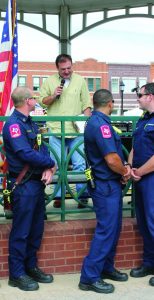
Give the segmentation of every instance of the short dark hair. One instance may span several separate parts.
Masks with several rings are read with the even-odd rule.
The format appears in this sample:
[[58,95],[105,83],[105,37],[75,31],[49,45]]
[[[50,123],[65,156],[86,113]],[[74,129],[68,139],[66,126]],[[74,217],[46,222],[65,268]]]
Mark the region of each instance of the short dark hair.
[[150,82],[152,83],[148,83],[142,86],[143,87],[140,87],[145,89],[145,93],[148,93],[154,95],[154,82]]
[[104,107],[106,106],[108,102],[113,101],[113,97],[111,92],[109,90],[105,89],[100,89],[96,91],[93,96],[93,100],[94,108]]
[[61,54],[57,56],[55,63],[57,68],[58,68],[58,64],[64,62],[66,62],[68,59],[72,64],[72,59],[70,55],[66,54]]

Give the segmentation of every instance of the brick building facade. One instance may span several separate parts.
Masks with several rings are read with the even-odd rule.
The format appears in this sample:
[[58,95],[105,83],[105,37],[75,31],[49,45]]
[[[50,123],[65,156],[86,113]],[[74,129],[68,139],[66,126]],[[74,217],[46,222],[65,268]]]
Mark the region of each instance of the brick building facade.
[[120,80],[122,80],[125,85],[124,90],[124,100],[123,102],[124,106],[124,110],[132,109],[133,108],[138,107],[137,99],[136,94],[131,90],[138,85],[141,87],[145,83],[150,81],[150,65],[140,64],[109,64],[109,88],[112,92],[115,100],[115,104],[118,109],[120,109],[121,103],[120,91],[119,88]]
[[152,62],[150,66],[150,81],[153,82],[154,82],[154,62]]
[[[121,104],[121,98],[119,86],[121,81],[122,80],[125,85],[124,90],[124,111],[132,108],[137,107],[136,96],[132,91],[132,90],[138,83],[140,87],[147,82],[154,79],[154,64],[148,65],[140,64],[108,64],[104,62],[100,62],[93,58],[89,58],[82,61],[78,61],[74,62],[73,66],[74,72],[79,74],[85,78],[91,95],[92,96],[95,91],[100,88],[109,88],[112,92],[114,96],[115,102],[115,108],[117,113],[119,113]],[[24,86],[24,85],[28,86],[38,93],[41,85],[46,78],[57,72],[54,62],[19,62],[19,77],[18,84]]]
[[[56,68],[55,63],[41,62],[19,62],[19,82],[18,80],[19,85],[26,85],[33,89],[34,91],[38,91],[39,93],[39,89],[42,84],[44,79],[53,74],[57,72]],[[74,72],[78,73],[79,74],[85,78],[89,87],[90,92],[93,93],[97,88],[104,87],[104,88],[108,86],[108,67],[106,63],[101,62],[97,62],[97,60],[91,59],[87,59],[82,62],[75,62],[73,65]]]

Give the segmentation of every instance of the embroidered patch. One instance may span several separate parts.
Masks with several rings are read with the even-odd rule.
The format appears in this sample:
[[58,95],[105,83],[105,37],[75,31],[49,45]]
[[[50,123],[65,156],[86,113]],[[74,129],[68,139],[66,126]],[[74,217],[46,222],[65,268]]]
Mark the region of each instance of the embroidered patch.
[[103,137],[106,138],[110,138],[111,137],[111,133],[110,128],[108,125],[104,125],[100,127],[102,134]]
[[10,134],[12,138],[16,138],[22,135],[21,134],[20,128],[18,124],[14,124],[9,127]]

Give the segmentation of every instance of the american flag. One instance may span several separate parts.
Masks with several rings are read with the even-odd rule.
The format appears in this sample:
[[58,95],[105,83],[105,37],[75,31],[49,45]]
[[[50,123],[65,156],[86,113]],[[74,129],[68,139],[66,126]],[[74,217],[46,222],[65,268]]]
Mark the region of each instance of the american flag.
[[[0,49],[0,115],[3,116],[9,115],[13,105],[11,97],[11,93],[13,90],[17,85],[18,62],[18,47],[17,24],[16,0],[8,0],[8,6],[6,12],[5,20],[3,28]],[[1,123],[0,121],[0,133],[1,133],[3,125],[2,121]]]

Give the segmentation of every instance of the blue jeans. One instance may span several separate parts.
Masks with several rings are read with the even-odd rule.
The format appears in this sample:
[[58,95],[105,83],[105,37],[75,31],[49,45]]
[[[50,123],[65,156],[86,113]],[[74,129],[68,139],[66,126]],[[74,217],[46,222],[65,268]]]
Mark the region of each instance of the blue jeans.
[[[79,151],[74,151],[71,157],[72,164],[73,168],[73,171],[84,171],[86,167],[84,158],[77,152]],[[83,137],[78,136],[80,137],[70,138],[65,138],[65,160],[68,152],[68,151],[70,152],[75,146],[77,144],[84,139],[83,138]],[[61,163],[61,138],[58,138],[54,136],[50,136],[49,141],[50,146],[53,148],[57,155]],[[77,185],[76,183],[76,189],[78,193],[83,186],[83,184],[82,183],[78,183]],[[61,188],[59,188],[55,197],[57,198],[61,198]],[[84,198],[89,196],[88,195],[87,189],[82,195],[80,198]],[[78,148],[83,152],[84,144],[82,143]],[[51,151],[50,157],[56,161],[56,159],[52,152]]]

